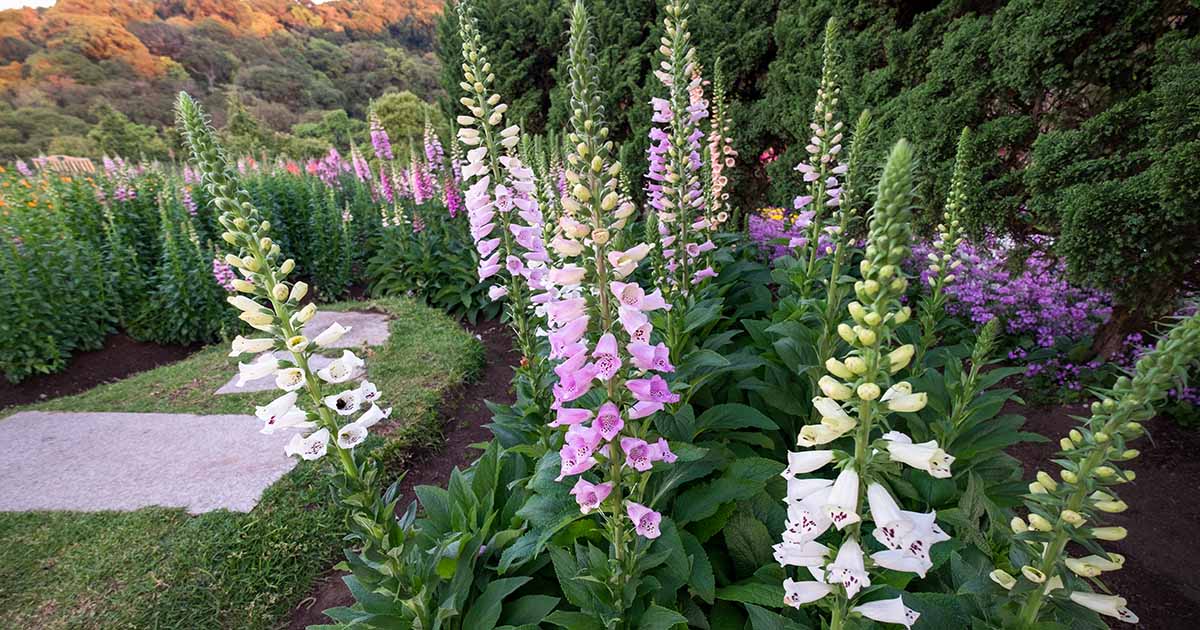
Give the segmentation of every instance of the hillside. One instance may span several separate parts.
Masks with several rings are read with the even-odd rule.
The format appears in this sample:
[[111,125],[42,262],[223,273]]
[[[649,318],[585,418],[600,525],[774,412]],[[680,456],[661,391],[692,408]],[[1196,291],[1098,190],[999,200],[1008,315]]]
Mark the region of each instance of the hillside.
[[[43,152],[93,154],[110,147],[97,125],[106,116],[140,141],[171,126],[171,101],[178,90],[187,90],[205,101],[221,124],[231,97],[268,131],[289,134],[312,127],[331,113],[361,118],[370,100],[390,91],[409,90],[428,99],[437,92],[437,61],[432,54],[434,22],[442,7],[438,0],[335,0],[317,5],[308,0],[60,0],[52,8],[0,10],[0,158],[26,157]],[[169,131],[160,138],[163,148],[172,146]]]

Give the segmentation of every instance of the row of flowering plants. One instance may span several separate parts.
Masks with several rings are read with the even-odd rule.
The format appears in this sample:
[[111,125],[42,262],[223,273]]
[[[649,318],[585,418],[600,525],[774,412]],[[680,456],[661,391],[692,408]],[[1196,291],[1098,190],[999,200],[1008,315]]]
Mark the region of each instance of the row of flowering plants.
[[[348,172],[380,198],[380,238],[418,245],[438,220],[467,245],[455,254],[470,273],[459,280],[504,314],[522,359],[514,376],[517,403],[494,407],[493,439],[475,462],[453,473],[446,487],[420,486],[408,504],[362,444],[372,425],[389,414],[371,383],[352,383],[363,361],[349,352],[321,371],[308,369],[309,359],[343,331],[336,325],[310,340],[297,332],[316,308],[302,305],[307,286],[277,240],[278,226],[256,206],[192,100],[180,97],[180,121],[219,224],[239,317],[261,333],[234,341],[234,352],[260,354],[240,367],[246,379],[275,374],[280,398],[257,411],[269,430],[295,430],[288,453],[329,462],[337,497],[351,512],[344,569],[355,604],[326,611],[333,627],[470,629],[560,627],[569,629],[964,627],[1101,627],[1099,614],[1134,621],[1124,602],[1085,581],[1122,563],[1097,545],[1126,534],[1101,522],[1103,514],[1123,510],[1117,485],[1133,478],[1125,465],[1138,454],[1128,447],[1169,385],[1196,356],[1196,316],[1183,322],[1095,407],[1093,418],[1063,440],[1057,479],[1044,472],[1030,485],[1005,447],[1038,437],[1020,431],[1024,418],[1001,411],[1015,393],[1000,383],[1015,370],[994,366],[1003,332],[999,319],[949,334],[947,296],[957,279],[965,169],[961,161],[922,275],[912,274],[915,146],[898,141],[874,182],[861,162],[871,125],[867,112],[844,125],[837,71],[837,24],[826,29],[826,65],[814,110],[808,159],[798,167],[808,186],[778,219],[792,225],[771,268],[734,232],[722,189],[729,130],[718,89],[709,95],[688,28],[689,1],[666,1],[656,67],[646,204],[639,209],[607,124],[588,8],[578,0],[570,8],[566,71],[570,116],[562,152],[545,152],[508,115],[470,2],[455,3],[462,44],[460,111],[449,165],[439,144],[399,164],[381,128],[374,128],[374,161],[353,149]],[[406,171],[411,198],[400,195],[396,171]]]

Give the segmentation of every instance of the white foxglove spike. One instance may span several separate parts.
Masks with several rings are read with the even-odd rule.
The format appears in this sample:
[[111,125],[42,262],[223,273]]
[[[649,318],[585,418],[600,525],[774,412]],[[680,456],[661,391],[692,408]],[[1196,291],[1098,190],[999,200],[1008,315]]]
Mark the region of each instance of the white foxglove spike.
[[820,450],[819,451],[797,452],[788,452],[788,467],[780,474],[786,479],[791,479],[798,475],[812,472],[825,466],[833,460],[833,450]]
[[784,541],[773,546],[775,560],[782,566],[818,567],[826,563],[830,549],[822,544],[811,541],[800,543],[795,543]]
[[1069,597],[1074,602],[1097,613],[1115,618],[1128,623],[1138,623],[1140,618],[1126,607],[1127,600],[1119,596],[1077,591],[1070,593]]
[[858,541],[853,537],[847,537],[839,550],[835,561],[825,567],[826,581],[831,584],[841,584],[845,588],[847,597],[853,599],[861,589],[872,585],[865,568],[863,553]]
[[901,433],[895,432],[890,432],[883,437],[888,443],[887,447],[892,460],[923,470],[935,478],[949,478],[951,474],[951,465],[956,459],[940,448],[935,440],[913,445],[911,438]]
[[323,428],[304,438],[299,434],[295,434],[285,448],[285,454],[289,456],[298,455],[305,460],[315,460],[325,456],[330,435],[327,429]]

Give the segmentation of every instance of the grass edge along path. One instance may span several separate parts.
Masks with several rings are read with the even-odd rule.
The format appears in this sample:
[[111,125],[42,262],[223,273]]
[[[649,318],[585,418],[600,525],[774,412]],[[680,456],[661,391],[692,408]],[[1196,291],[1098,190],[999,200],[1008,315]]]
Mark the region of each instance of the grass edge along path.
[[[129,512],[78,513],[70,512],[0,513],[0,627],[209,628],[215,627],[272,628],[284,618],[293,604],[308,593],[311,583],[336,561],[344,517],[328,499],[322,461],[303,462],[265,491],[259,505],[248,514],[219,511],[191,517],[179,508],[150,508]],[[409,300],[381,300],[334,304],[322,310],[377,310],[391,315],[389,343],[369,350],[368,377],[391,396],[393,431],[384,439],[376,438],[363,447],[384,448],[398,456],[438,441],[437,408],[445,392],[477,375],[483,363],[483,346],[448,316]],[[4,411],[4,416],[26,409],[53,411],[145,411],[190,413],[253,413],[253,405],[270,401],[276,391],[216,396],[212,394],[237,368],[222,343],[186,359],[72,396]]]

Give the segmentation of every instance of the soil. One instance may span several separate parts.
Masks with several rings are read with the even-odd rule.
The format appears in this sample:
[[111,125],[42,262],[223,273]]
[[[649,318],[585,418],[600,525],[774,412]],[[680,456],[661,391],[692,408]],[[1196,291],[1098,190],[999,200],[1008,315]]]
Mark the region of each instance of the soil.
[[[1147,424],[1150,434],[1133,445],[1144,453],[1129,466],[1137,475],[1136,480],[1119,488],[1120,497],[1130,505],[1128,511],[1110,517],[1111,524],[1127,527],[1130,535],[1123,541],[1105,544],[1105,548],[1127,557],[1124,569],[1103,575],[1103,580],[1113,592],[1127,598],[1129,607],[1140,617],[1140,627],[1158,630],[1194,630],[1200,627],[1200,557],[1196,528],[1200,523],[1200,432],[1185,429],[1168,418],[1159,418]],[[1014,405],[1009,411],[1027,415],[1026,429],[1049,437],[1052,442],[1044,444],[1021,444],[1009,451],[1023,463],[1028,479],[1040,468],[1048,470],[1052,465],[1050,459],[1058,449],[1057,441],[1078,423],[1071,416],[1087,415],[1086,405],[1022,408]],[[1129,627],[1115,621],[1113,627]],[[1087,555],[1080,548],[1077,555]]]
[[[491,413],[484,401],[508,404],[514,401],[510,387],[514,368],[520,359],[508,328],[499,322],[487,321],[475,325],[463,324],[466,328],[480,337],[485,348],[485,365],[475,381],[451,389],[443,399],[439,412],[444,440],[437,448],[410,455],[406,465],[408,471],[400,486],[401,501],[397,509],[405,510],[414,495],[412,488],[421,485],[445,485],[454,467],[465,467],[475,459],[479,452],[470,445],[489,441],[493,435],[483,426],[491,421]],[[314,584],[309,596],[293,608],[285,625],[288,629],[301,630],[311,625],[329,623],[329,619],[321,612],[329,608],[352,605],[355,601],[341,578],[345,573],[331,569]]]
[[103,347],[97,350],[74,353],[65,370],[52,374],[40,374],[29,377],[16,385],[0,378],[0,409],[10,406],[28,404],[81,392],[107,382],[118,380],[139,372],[184,359],[197,350],[201,346],[175,346],[136,341],[122,332],[107,337]]

